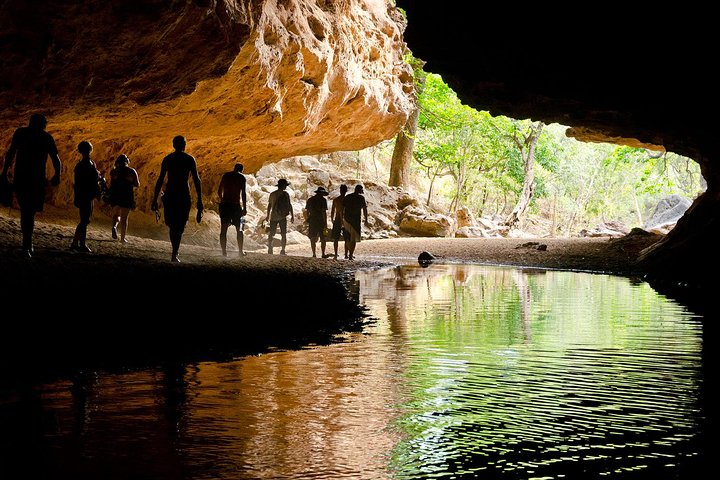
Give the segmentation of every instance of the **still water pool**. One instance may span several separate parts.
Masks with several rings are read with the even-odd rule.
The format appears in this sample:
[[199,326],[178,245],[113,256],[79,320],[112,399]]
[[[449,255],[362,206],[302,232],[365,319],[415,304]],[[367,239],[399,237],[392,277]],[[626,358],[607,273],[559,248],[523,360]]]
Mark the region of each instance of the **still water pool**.
[[707,412],[703,358],[703,320],[655,292],[647,284],[613,276],[466,265],[434,265],[427,268],[404,266],[358,273],[353,289],[372,317],[361,333],[347,334],[336,343],[291,351],[273,351],[222,362],[180,363],[123,372],[80,371],[73,377],[0,394],[0,478],[149,479],[368,479],[482,478],[523,479],[598,478],[696,478],[706,460]]

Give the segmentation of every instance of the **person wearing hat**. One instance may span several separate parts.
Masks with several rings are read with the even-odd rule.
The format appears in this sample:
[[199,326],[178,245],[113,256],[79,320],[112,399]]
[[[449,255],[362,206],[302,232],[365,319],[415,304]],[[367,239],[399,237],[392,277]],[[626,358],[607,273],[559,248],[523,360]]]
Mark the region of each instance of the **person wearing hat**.
[[328,205],[325,196],[329,195],[324,187],[320,186],[315,190],[315,194],[307,200],[305,208],[308,214],[308,236],[311,242],[312,256],[316,258],[316,243],[319,237],[321,244],[321,253],[323,258],[325,258],[326,241],[325,232],[327,225],[327,215]]
[[244,244],[244,234],[243,230],[245,222],[245,216],[247,212],[246,193],[246,178],[242,173],[244,168],[241,163],[237,163],[234,167],[233,171],[225,173],[222,177],[218,189],[218,195],[220,199],[219,212],[221,224],[220,239],[221,248],[223,256],[227,256],[226,245],[227,247],[227,231],[230,225],[235,225],[239,256],[245,255],[243,248]]
[[356,185],[353,194],[346,195],[343,205],[343,226],[347,233],[346,241],[348,252],[348,259],[353,261],[356,244],[361,241],[361,212],[364,216],[364,223],[368,225],[368,214],[366,201],[363,195],[364,190],[362,185]]
[[281,238],[281,255],[287,255],[285,250],[287,240],[286,236],[287,230],[287,216],[290,215],[291,219],[291,223],[294,222],[294,214],[289,195],[286,189],[290,184],[286,179],[282,178],[277,181],[277,190],[271,192],[269,197],[266,217],[265,221],[269,221],[268,246],[268,254],[273,254],[273,239],[278,227],[280,228]]
[[110,173],[110,185],[109,202],[112,207],[112,223],[111,232],[113,240],[118,238],[117,226],[120,225],[120,242],[127,243],[126,236],[129,212],[136,207],[134,193],[134,189],[140,185],[137,171],[133,168],[129,167],[130,160],[126,155],[122,154],[117,157],[115,162],[115,166]]

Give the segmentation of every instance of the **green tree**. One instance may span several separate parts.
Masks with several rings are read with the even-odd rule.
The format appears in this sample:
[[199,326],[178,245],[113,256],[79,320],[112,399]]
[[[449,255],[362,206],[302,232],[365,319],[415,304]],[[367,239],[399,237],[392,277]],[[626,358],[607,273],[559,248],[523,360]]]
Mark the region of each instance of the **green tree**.
[[535,188],[535,158],[538,144],[544,125],[542,122],[530,122],[525,129],[518,126],[513,130],[512,139],[520,154],[523,164],[523,186],[514,208],[505,220],[505,224],[511,227],[516,226],[526,211],[532,199]]

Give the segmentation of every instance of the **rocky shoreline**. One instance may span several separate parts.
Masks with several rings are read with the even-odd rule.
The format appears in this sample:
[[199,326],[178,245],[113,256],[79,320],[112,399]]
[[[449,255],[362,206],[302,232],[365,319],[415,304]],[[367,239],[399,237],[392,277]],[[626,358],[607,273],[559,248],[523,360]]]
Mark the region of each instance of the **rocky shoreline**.
[[272,346],[290,347],[327,342],[343,331],[362,328],[365,317],[363,307],[351,295],[349,285],[355,271],[414,262],[421,251],[430,251],[439,263],[472,263],[583,271],[643,277],[632,263],[640,251],[657,240],[655,235],[638,233],[618,239],[586,238],[564,239],[440,238],[406,238],[363,241],[357,246],[357,261],[312,258],[307,245],[288,246],[288,256],[251,252],[242,257],[230,246],[229,257],[222,257],[218,248],[183,245],[180,252],[181,264],[170,264],[170,242],[131,236],[125,245],[113,240],[107,230],[91,224],[88,245],[95,251],[89,255],[68,250],[73,233],[73,227],[39,222],[36,227],[35,254],[31,260],[20,256],[19,220],[0,213],[0,300],[4,306],[2,357],[13,362],[4,364],[27,367],[72,364],[89,361],[103,365],[153,362],[171,357],[214,358],[261,351]]

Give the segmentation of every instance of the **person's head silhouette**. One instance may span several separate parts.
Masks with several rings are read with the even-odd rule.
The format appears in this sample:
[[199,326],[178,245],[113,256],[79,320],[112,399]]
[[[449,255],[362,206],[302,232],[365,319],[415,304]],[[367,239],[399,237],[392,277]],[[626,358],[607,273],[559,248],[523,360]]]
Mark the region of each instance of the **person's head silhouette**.
[[346,193],[348,189],[347,185],[343,184],[341,184],[339,188],[341,194],[345,194]]
[[92,144],[88,141],[81,141],[78,145],[77,149],[78,149],[79,154],[80,153],[85,157],[89,156],[93,149],[93,148]]
[[236,163],[234,167],[234,172],[238,173],[242,173],[244,168],[243,164],[239,163]]
[[47,120],[45,116],[39,113],[35,113],[30,117],[29,124],[30,127],[39,129],[44,130],[47,125]]
[[359,184],[355,186],[354,191],[354,192],[359,194],[364,193],[364,189],[362,185]]
[[117,167],[121,167],[128,166],[130,162],[129,158],[124,154],[120,154],[117,158],[115,162],[115,166]]
[[173,147],[178,151],[184,151],[186,146],[186,140],[184,136],[178,135],[173,138]]

